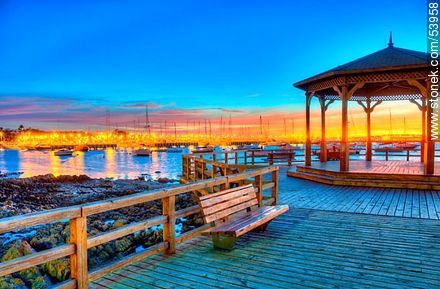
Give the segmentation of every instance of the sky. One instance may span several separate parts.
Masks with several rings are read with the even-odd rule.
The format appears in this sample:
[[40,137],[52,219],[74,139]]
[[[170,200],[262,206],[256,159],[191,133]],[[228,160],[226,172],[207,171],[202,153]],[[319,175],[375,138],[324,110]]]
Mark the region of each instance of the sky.
[[[65,1],[16,1],[0,0],[0,127],[16,127],[20,124],[43,129],[101,129],[109,125],[122,128],[138,127],[143,121],[147,102],[151,121],[155,123],[190,123],[207,120],[219,124],[221,117],[236,126],[257,124],[260,115],[274,129],[283,130],[283,120],[294,121],[293,130],[302,131],[304,124],[304,95],[302,91],[292,87],[292,83],[386,47],[389,31],[393,32],[394,46],[426,52],[426,28],[425,1],[405,0],[334,1],[330,0],[302,1],[265,0],[217,1],[115,1],[111,0]],[[410,120],[408,130],[419,130],[420,118],[417,108],[400,102],[385,105],[373,115],[373,130],[383,125],[391,108],[394,127],[401,127],[403,115]],[[339,103],[330,108],[328,120],[330,133],[339,133]],[[362,131],[365,117],[357,105],[351,105],[351,125]],[[318,102],[314,100],[313,129],[319,128]]]

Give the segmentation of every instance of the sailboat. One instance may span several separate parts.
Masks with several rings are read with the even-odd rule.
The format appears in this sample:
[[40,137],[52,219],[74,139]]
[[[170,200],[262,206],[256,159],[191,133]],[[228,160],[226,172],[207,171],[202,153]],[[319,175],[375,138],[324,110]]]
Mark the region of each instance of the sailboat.
[[[142,146],[134,150],[133,153],[136,156],[150,156],[151,152],[150,148],[149,148],[144,145],[142,145]],[[150,126],[148,110],[148,104],[146,104],[145,109],[146,107],[145,116],[145,128],[147,131],[149,137],[151,133]]]
[[141,147],[139,148],[134,150],[133,154],[136,156],[149,156],[150,154],[151,153],[149,148],[145,147]]

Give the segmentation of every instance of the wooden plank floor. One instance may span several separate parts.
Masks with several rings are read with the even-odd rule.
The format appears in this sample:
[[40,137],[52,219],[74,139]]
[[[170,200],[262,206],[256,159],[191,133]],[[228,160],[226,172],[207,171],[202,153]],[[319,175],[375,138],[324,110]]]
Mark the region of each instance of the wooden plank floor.
[[304,209],[291,209],[288,213],[273,221],[265,233],[251,233],[241,237],[235,250],[228,252],[213,250],[211,241],[207,238],[203,237],[192,240],[180,247],[176,255],[168,257],[162,254],[151,257],[112,273],[92,284],[91,288],[333,288],[440,288],[440,221],[416,219]]
[[[416,161],[382,161],[376,160],[368,162],[363,160],[350,160],[350,164],[349,169],[350,172],[373,173],[384,174],[402,174],[423,175],[423,163]],[[339,172],[339,161],[330,161],[325,163],[317,162],[312,162],[312,167],[314,168],[323,169],[331,171]],[[435,174],[440,176],[440,162],[435,162]]]
[[289,203],[291,210],[272,222],[265,233],[249,233],[239,239],[236,249],[230,252],[214,250],[211,241],[205,237],[199,237],[179,246],[177,254],[169,257],[159,254],[146,259],[108,275],[91,284],[91,288],[114,288],[119,289],[142,288],[440,288],[440,223],[439,219],[440,197],[437,193],[411,190],[335,187],[287,177],[284,170],[280,174],[280,203]]
[[280,194],[281,200],[293,207],[358,213],[393,216],[418,218],[440,220],[440,191],[401,189],[355,187],[333,186],[300,179],[287,177],[285,173],[285,168],[280,171]]

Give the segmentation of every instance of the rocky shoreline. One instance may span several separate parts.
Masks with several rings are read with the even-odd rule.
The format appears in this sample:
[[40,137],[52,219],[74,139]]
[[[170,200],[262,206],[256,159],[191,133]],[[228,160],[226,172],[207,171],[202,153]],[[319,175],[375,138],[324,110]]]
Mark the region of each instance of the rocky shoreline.
[[[116,180],[92,179],[87,176],[61,176],[46,175],[29,178],[17,179],[0,179],[0,218],[57,208],[75,205],[157,189],[167,186],[175,181],[164,179],[158,181],[132,180]],[[68,242],[69,236],[69,222],[57,222],[0,235],[0,261],[2,262],[32,253],[52,248]],[[145,230],[96,247],[89,250],[89,268],[98,267],[129,254],[140,251],[162,240],[162,228],[158,226],[151,229]],[[21,289],[30,288],[34,289],[49,288],[52,284],[60,282],[70,278],[70,267],[68,257],[0,278],[0,288],[13,289]],[[89,237],[130,223],[147,219],[162,214],[161,201],[154,201],[148,203],[94,215],[88,218],[88,233]],[[176,235],[204,224],[199,215],[177,220]],[[179,209],[194,205],[196,202],[191,194],[181,194],[176,199],[176,207]]]

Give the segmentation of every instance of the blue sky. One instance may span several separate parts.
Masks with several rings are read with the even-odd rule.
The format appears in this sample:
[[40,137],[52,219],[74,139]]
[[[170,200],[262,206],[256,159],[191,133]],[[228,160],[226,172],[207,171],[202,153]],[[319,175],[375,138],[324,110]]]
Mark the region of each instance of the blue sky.
[[425,2],[416,0],[324,1],[128,1],[0,1],[0,126],[14,126],[20,123],[37,127],[52,127],[56,124],[65,127],[82,127],[84,121],[101,125],[107,109],[115,122],[125,123],[142,116],[143,104],[150,103],[153,116],[157,121],[168,118],[177,120],[217,118],[222,114],[244,119],[261,114],[277,115],[302,112],[304,104],[303,93],[292,87],[292,83],[377,50],[385,48],[389,31],[393,31],[395,46],[422,51],[426,49],[425,31],[426,27]]

